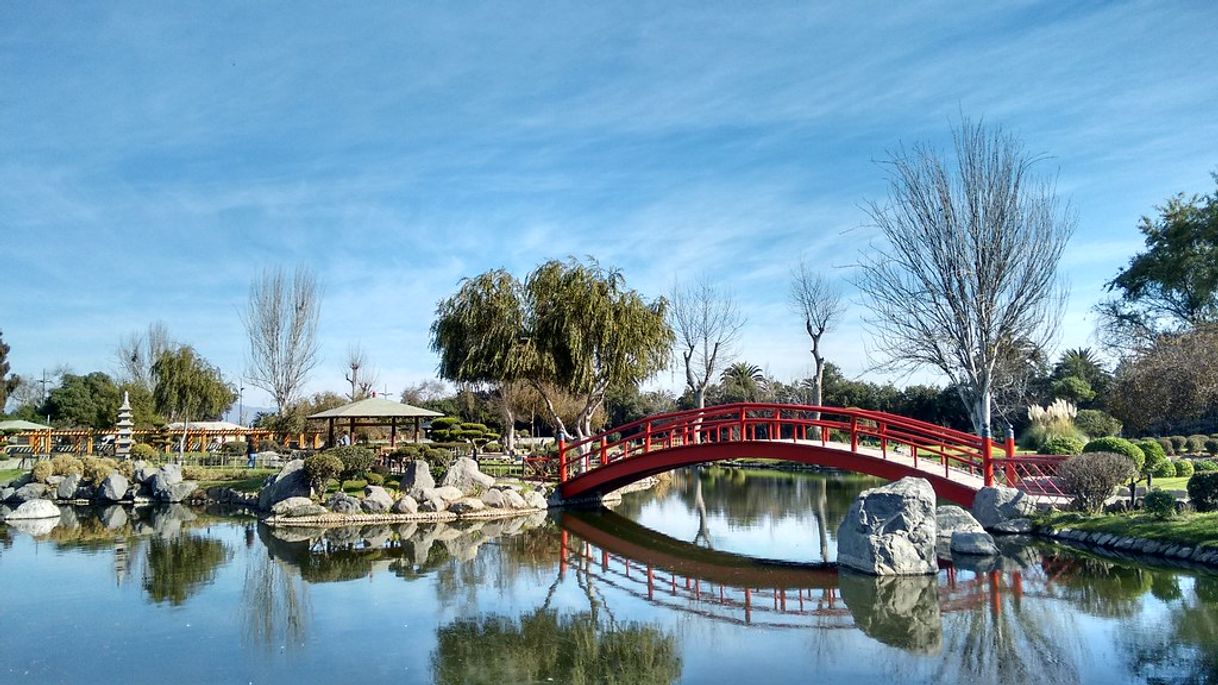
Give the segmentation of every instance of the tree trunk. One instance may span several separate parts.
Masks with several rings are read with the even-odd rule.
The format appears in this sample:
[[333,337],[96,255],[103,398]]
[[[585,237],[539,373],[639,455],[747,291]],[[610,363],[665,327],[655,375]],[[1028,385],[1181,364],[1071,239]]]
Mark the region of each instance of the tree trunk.
[[[812,353],[815,366],[814,403],[817,407],[823,405],[823,377],[825,360],[819,351],[820,335],[812,337],[813,342]],[[822,414],[818,411],[813,413],[812,420],[819,420]]]

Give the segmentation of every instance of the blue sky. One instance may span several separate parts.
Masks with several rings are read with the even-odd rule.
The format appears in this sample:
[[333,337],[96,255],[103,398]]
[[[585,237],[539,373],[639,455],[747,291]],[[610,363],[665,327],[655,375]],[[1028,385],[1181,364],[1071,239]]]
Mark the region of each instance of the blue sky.
[[[860,205],[884,194],[883,170],[874,162],[901,143],[943,143],[960,113],[1008,128],[1049,159],[1043,166],[1078,214],[1078,228],[1063,265],[1073,291],[1059,346],[1088,345],[1094,324],[1087,314],[1106,282],[1139,246],[1137,218],[1175,192],[1209,192],[1218,153],[1218,3],[1124,3],[618,3],[247,3],[5,3],[0,9],[0,220],[5,256],[0,275],[0,323],[15,371],[32,375],[65,363],[78,371],[109,370],[118,338],[160,319],[234,378],[242,372],[245,341],[238,315],[252,277],[266,266],[310,265],[325,283],[321,330],[323,356],[308,389],[340,389],[347,344],[362,343],[392,393],[435,372],[427,333],[436,301],[453,291],[461,277],[502,266],[522,274],[544,259],[590,254],[623,270],[629,284],[652,296],[668,291],[675,276],[712,275],[735,291],[749,317],[740,355],[783,379],[805,375],[810,365],[807,344],[785,301],[788,272],[801,253],[843,284],[872,232]],[[854,304],[825,344],[828,357],[855,375],[869,367],[860,308]],[[678,376],[665,373],[658,383],[677,388]]]

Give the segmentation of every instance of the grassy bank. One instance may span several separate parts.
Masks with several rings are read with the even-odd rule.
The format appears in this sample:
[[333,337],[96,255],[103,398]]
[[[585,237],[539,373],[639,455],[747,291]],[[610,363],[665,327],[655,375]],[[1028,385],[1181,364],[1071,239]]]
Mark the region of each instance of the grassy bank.
[[1091,532],[1108,533],[1123,537],[1131,537],[1168,543],[1185,544],[1195,547],[1201,545],[1218,548],[1218,512],[1186,514],[1170,520],[1162,520],[1148,515],[1110,514],[1088,515],[1075,512],[1056,512],[1043,515],[1037,519],[1039,524],[1056,530],[1066,528]]

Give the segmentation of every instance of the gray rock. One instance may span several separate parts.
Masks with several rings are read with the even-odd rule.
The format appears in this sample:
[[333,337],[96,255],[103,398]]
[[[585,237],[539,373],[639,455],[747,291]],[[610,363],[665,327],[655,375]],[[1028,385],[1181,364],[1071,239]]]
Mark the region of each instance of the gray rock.
[[951,551],[956,554],[991,556],[998,554],[998,550],[991,535],[983,531],[967,531],[957,530],[951,536]]
[[392,497],[383,487],[379,486],[369,485],[364,488],[364,510],[370,513],[381,513],[388,512],[392,506],[394,501]]
[[298,517],[313,516],[326,513],[327,509],[306,497],[293,497],[277,502],[272,506],[271,511],[274,515],[291,518]]
[[70,474],[63,479],[56,488],[56,498],[62,500],[70,500],[75,498],[77,491],[80,486],[81,476],[74,474]]
[[139,461],[134,464],[135,468],[133,475],[133,480],[142,483],[148,483],[161,471],[156,467],[148,464],[142,461]]
[[441,487],[422,491],[419,496],[422,499],[435,499],[446,503],[450,503],[462,499],[465,495],[457,488],[448,486]]
[[468,457],[457,458],[448,470],[441,482],[441,486],[455,487],[465,495],[472,495],[490,488],[495,482],[494,477],[481,473],[476,462]]
[[327,504],[327,508],[333,512],[343,514],[353,514],[361,512],[361,504],[359,499],[341,492],[333,494]]
[[406,465],[405,472],[400,480],[399,487],[400,491],[407,493],[417,498],[422,491],[436,488],[436,482],[430,472],[429,464],[425,461],[415,460]]
[[845,602],[858,629],[866,635],[884,644],[917,654],[938,655],[942,647],[942,627],[937,582],[935,576],[905,577],[884,577],[862,576],[846,571],[839,575],[840,598]]
[[44,499],[51,495],[51,491],[45,484],[34,482],[30,482],[16,489],[6,500],[12,503],[17,504],[33,500]]
[[271,509],[275,503],[293,497],[308,497],[311,493],[310,485],[307,474],[304,470],[304,460],[299,459],[288,462],[278,474],[270,478],[259,494],[257,507],[265,511]]
[[173,503],[182,502],[192,494],[197,487],[197,483],[193,481],[185,481],[179,480],[174,483],[173,476],[162,471],[157,473],[151,481],[150,493],[152,498],[157,501]]
[[490,489],[482,495],[481,500],[487,507],[498,508],[502,508],[506,506],[505,499],[503,492],[495,489]]
[[1019,534],[1021,535],[1031,533],[1035,527],[1034,523],[1028,518],[1016,518],[998,523],[991,527],[991,531],[998,534],[1008,535]]
[[394,502],[391,508],[392,513],[401,514],[416,514],[419,509],[419,504],[412,496],[407,494],[402,496]]
[[51,501],[44,499],[32,499],[23,502],[14,510],[5,517],[5,520],[12,521],[18,520],[35,519],[59,518],[61,514],[60,509]]
[[419,505],[419,511],[427,513],[432,513],[444,511],[448,505],[443,500],[436,498],[426,498]]
[[935,549],[936,531],[935,505],[936,499],[933,489],[925,479],[908,477],[884,486],[867,490],[858,496],[838,529],[838,564],[873,575],[913,575],[937,573],[938,565]]
[[447,510],[452,513],[460,515],[472,512],[485,510],[486,506],[480,499],[470,497],[461,499],[448,505]]
[[91,500],[95,498],[97,493],[95,487],[88,482],[82,481],[78,487],[75,495],[75,499],[82,500]]
[[969,512],[957,505],[946,505],[937,507],[936,514],[937,536],[951,538],[953,533],[957,531],[972,532],[984,532],[984,528]]
[[168,463],[159,468],[159,474],[164,480],[170,484],[175,484],[183,481],[182,470],[180,464]]
[[117,472],[113,472],[104,479],[97,490],[97,494],[98,498],[106,501],[116,502],[122,500],[127,494],[129,483],[126,478]]
[[1013,488],[1003,487],[983,487],[976,495],[971,512],[973,516],[986,530],[991,530],[995,526],[1008,520],[1029,517],[1035,510],[1034,503],[1021,491]]
[[517,492],[513,490],[507,490],[503,492],[504,506],[511,509],[523,509],[528,508],[528,505],[523,497]]
[[46,479],[46,483],[51,490],[57,489],[58,485],[66,478],[60,475],[51,475]]
[[7,502],[13,495],[16,491],[16,488],[5,486],[7,487],[0,488],[0,502]]
[[526,492],[523,496],[527,508],[538,509],[547,509],[549,505],[546,496],[543,492],[534,489]]

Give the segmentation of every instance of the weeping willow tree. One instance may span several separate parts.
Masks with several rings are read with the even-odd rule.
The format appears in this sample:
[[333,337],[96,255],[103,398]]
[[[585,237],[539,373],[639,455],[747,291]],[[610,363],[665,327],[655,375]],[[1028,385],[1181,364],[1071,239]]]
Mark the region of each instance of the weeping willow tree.
[[456,294],[440,302],[432,329],[432,347],[440,356],[439,374],[450,381],[503,388],[514,382],[527,382],[539,394],[550,421],[559,433],[572,433],[558,408],[559,392],[574,396],[579,407],[571,421],[575,437],[591,436],[593,418],[610,387],[638,384],[666,366],[675,336],[666,321],[666,301],[662,298],[648,302],[636,291],[628,289],[620,272],[609,270],[592,261],[546,261],[521,282],[504,270],[494,270],[464,281]]

